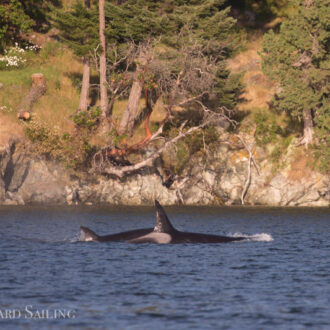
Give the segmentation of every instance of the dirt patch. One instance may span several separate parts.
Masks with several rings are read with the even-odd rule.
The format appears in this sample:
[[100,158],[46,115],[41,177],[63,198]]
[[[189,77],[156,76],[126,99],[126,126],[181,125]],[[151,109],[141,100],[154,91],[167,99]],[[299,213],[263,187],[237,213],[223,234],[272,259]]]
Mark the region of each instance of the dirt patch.
[[232,59],[228,61],[228,68],[234,73],[243,73],[243,77],[242,80],[245,85],[245,89],[240,98],[244,101],[238,106],[239,110],[245,111],[249,111],[255,108],[261,108],[268,109],[275,92],[275,86],[261,70],[261,66],[262,60],[258,53],[261,49],[262,36],[258,36],[247,43],[247,50],[239,54]]
[[291,181],[301,181],[303,177],[307,177],[311,175],[311,170],[308,166],[308,156],[304,154],[300,154],[291,164],[290,171],[289,169],[288,175],[288,179]]
[[22,139],[24,136],[24,131],[22,126],[18,123],[16,118],[13,118],[0,113],[0,146],[7,145],[8,143],[11,139]]

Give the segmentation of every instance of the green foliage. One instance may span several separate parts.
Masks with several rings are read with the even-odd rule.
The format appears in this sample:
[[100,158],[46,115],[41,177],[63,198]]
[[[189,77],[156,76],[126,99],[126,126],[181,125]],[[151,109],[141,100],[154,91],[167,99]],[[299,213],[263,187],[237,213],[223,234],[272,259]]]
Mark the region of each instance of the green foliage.
[[31,19],[33,20],[33,29],[42,32],[46,32],[50,28],[49,15],[52,9],[62,6],[62,0],[20,0],[24,9],[25,14]]
[[320,145],[314,147],[314,154],[316,159],[318,163],[318,168],[321,172],[326,174],[330,174],[330,136],[328,135],[320,144]]
[[205,128],[204,129],[204,130],[200,132],[196,132],[193,134],[189,135],[185,137],[184,142],[187,146],[190,154],[191,155],[199,151],[204,149],[206,147],[208,148],[210,145],[218,140],[218,134],[215,127],[213,126],[209,126]]
[[270,155],[270,159],[272,163],[273,166],[272,171],[274,172],[279,169],[284,167],[285,166],[285,162],[283,162],[282,158],[287,152],[288,148],[292,142],[293,136],[288,136],[288,137],[280,139],[275,142],[274,147]]
[[97,126],[100,120],[100,116],[102,112],[100,108],[96,107],[97,108],[91,108],[86,111],[79,111],[73,118],[74,123],[81,128],[85,128],[90,129]]
[[92,50],[96,48],[99,43],[98,28],[98,13],[96,8],[94,7],[90,9],[85,7],[81,2],[77,2],[69,11],[61,10],[54,10],[52,17],[54,24],[60,31],[60,39],[78,56],[88,56]]
[[290,3],[285,0],[261,0],[257,1],[253,0],[245,0],[237,1],[233,0],[228,2],[229,4],[243,11],[249,11],[255,14],[256,21],[263,21],[268,20],[276,16],[282,16],[286,14],[289,8]]
[[6,47],[12,45],[20,39],[21,34],[32,30],[32,28],[38,30],[46,30],[49,26],[48,18],[47,16],[51,6],[60,6],[61,2],[60,0],[2,0],[0,6],[0,53],[2,53]]
[[7,45],[13,44],[14,40],[18,40],[17,39],[21,32],[25,32],[29,31],[32,27],[33,23],[32,19],[25,13],[24,8],[21,1],[15,0],[9,0],[3,2],[0,6],[0,53],[2,53]]
[[121,143],[127,139],[128,137],[128,135],[126,134],[122,134],[120,135],[119,136],[117,131],[114,127],[108,134],[110,138],[111,136],[111,141],[114,147],[120,147]]
[[277,141],[278,135],[282,133],[281,127],[277,125],[277,124],[274,118],[270,118],[269,114],[264,110],[260,110],[255,113],[254,117],[254,121],[256,124],[256,130],[255,135],[256,141],[259,145],[264,146],[268,144],[269,143],[274,143]]
[[159,2],[141,0],[135,1],[129,0],[124,2],[120,5],[114,4],[110,2],[106,2],[105,6],[106,24],[106,33],[107,39],[111,42],[117,41],[115,42],[123,43],[128,40],[132,40],[137,43],[144,40],[148,37],[158,36],[166,31],[165,27],[161,24],[163,17],[156,11],[159,7]]
[[215,0],[175,1],[171,0],[159,1],[137,0],[139,1],[128,0],[119,5],[114,4],[110,2],[106,2],[106,32],[108,40],[123,43],[130,39],[138,43],[151,37],[157,37],[161,36],[163,43],[175,47],[177,42],[177,34],[187,35],[187,41],[193,34],[195,40],[202,46],[208,45],[209,51],[220,51],[225,57],[237,44],[236,35],[233,30],[236,21],[229,14],[229,7],[225,8],[225,0]]
[[55,127],[51,127],[35,119],[33,119],[25,124],[25,129],[26,135],[34,144],[34,152],[44,155],[63,162],[68,168],[72,168],[76,170],[83,169],[88,166],[88,162],[95,151],[95,148],[88,142],[88,138],[83,134],[78,134],[74,136],[68,133],[60,134]]
[[329,104],[327,101],[329,93],[328,74],[330,62],[329,48],[330,34],[329,0],[316,0],[310,1],[294,0],[293,3],[297,9],[294,14],[282,24],[278,35],[271,31],[265,35],[263,43],[263,67],[265,72],[274,80],[278,82],[281,86],[282,91],[274,101],[274,106],[281,111],[287,111],[296,121],[301,121],[302,117],[302,113],[304,109],[311,109],[313,113],[316,130],[317,135],[323,146],[327,147],[326,137],[330,134],[330,115]]
[[185,143],[180,141],[180,142],[177,143],[176,150],[177,150],[176,155],[176,162],[174,166],[174,173],[179,175],[182,174],[183,171],[190,158],[190,155],[189,150],[186,144]]
[[36,57],[36,53],[39,49],[37,46],[33,45],[24,44],[20,47],[16,42],[15,46],[7,48],[4,52],[4,56],[0,56],[0,70],[8,70],[19,69],[27,66],[33,62]]
[[42,49],[40,51],[39,55],[42,60],[45,61],[51,57],[58,55],[59,51],[62,50],[61,44],[60,43],[56,41],[51,41],[53,42],[47,42],[47,43],[43,45]]
[[[194,154],[199,153],[203,154],[206,148],[208,150],[212,149],[212,145],[218,141],[218,134],[216,128],[213,126],[208,126],[202,131],[198,131],[190,135],[188,135],[182,140],[177,143],[176,148],[176,159],[173,165],[173,169],[174,173],[180,175],[183,171],[189,161]],[[173,128],[167,133],[172,137],[176,136],[178,132],[177,128]]]

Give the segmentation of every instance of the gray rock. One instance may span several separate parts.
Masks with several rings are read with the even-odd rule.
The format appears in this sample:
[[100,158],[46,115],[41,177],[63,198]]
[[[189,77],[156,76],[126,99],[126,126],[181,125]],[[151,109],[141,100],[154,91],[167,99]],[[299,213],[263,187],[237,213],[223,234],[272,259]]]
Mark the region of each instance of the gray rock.
[[[190,205],[239,204],[242,192],[247,178],[248,168],[248,159],[246,151],[238,144],[226,142],[224,137],[218,147],[209,151],[207,161],[203,160],[198,154],[190,159],[181,177],[175,176],[173,184],[169,186],[164,185],[159,169],[167,163],[167,159],[157,162],[158,170],[150,168],[142,172],[119,179],[91,176],[87,179],[70,179],[68,172],[59,165],[49,161],[45,161],[17,151],[13,142],[6,146],[0,148],[0,203],[19,205],[31,203],[60,204],[73,204],[80,203],[89,204],[101,203],[131,205],[152,205],[155,199],[159,200],[161,204],[170,205],[181,203]],[[329,205],[330,194],[329,189],[329,177],[314,172],[298,181],[290,181],[288,174],[290,163],[276,173],[272,173],[272,166],[267,159],[266,151],[258,147],[256,160],[260,168],[260,176],[253,166],[250,186],[245,197],[245,203],[253,205],[288,206],[325,206]],[[253,143],[252,138],[244,136],[245,142]],[[169,152],[168,159],[174,155]]]
[[0,204],[3,200],[4,202],[5,196],[5,184],[2,178],[0,176]]

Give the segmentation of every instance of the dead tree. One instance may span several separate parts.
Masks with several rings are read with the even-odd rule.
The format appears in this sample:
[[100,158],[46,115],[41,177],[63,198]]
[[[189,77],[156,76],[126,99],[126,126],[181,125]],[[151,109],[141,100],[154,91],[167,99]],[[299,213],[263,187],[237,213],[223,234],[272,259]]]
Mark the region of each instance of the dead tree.
[[[168,146],[193,133],[209,125],[216,125],[224,121],[236,125],[231,115],[233,111],[221,106],[217,106],[215,98],[212,92],[217,83],[217,58],[205,55],[203,48],[194,44],[179,50],[179,57],[169,54],[168,58],[164,54],[152,56],[150,61],[144,67],[144,79],[140,81],[141,95],[143,90],[146,106],[145,131],[146,135],[144,139],[132,145],[109,145],[96,152],[91,165],[96,172],[113,175],[121,177],[128,173],[141,169],[151,164]],[[167,114],[156,132],[152,134],[149,129],[149,119],[153,109],[152,94],[155,99],[161,97]],[[126,164],[126,157],[131,153],[139,151],[160,137],[164,141],[151,156],[135,164]],[[169,139],[161,137],[164,126],[169,120],[180,129],[176,137]],[[179,107],[183,109],[178,118],[175,110]],[[125,118],[121,120],[128,123],[129,119]],[[147,82],[147,77],[154,77]],[[120,165],[116,166],[117,160]]]
[[138,114],[138,110],[139,102],[141,98],[143,90],[144,82],[144,74],[146,73],[148,65],[152,61],[151,46],[149,43],[139,45],[138,50],[138,55],[135,60],[136,70],[134,75],[133,82],[128,101],[127,106],[123,115],[119,128],[119,134],[124,134],[127,132],[132,137],[135,120]]
[[[85,111],[88,109],[89,101],[90,78],[90,60],[89,56],[85,55],[83,58],[83,72],[81,90],[80,94],[79,109],[81,111]],[[84,5],[86,9],[90,9],[90,0],[84,0]]]
[[104,4],[104,0],[99,0],[99,33],[100,43],[102,47],[102,51],[100,55],[100,62],[99,66],[100,78],[100,105],[101,107],[103,120],[104,120],[108,117],[107,108],[108,99],[107,95],[106,76],[106,46],[105,31],[104,33],[105,27],[105,21]]
[[34,104],[46,91],[46,84],[44,76],[42,73],[36,73],[31,75],[32,82],[32,86],[30,90],[21,103],[18,108],[18,113],[17,115],[18,119],[28,120],[31,116],[31,112]]

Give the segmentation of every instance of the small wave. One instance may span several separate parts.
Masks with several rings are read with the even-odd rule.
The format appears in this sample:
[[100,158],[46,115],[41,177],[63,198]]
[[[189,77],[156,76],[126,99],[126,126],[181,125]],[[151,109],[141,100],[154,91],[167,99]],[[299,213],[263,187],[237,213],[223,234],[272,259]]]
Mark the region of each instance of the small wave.
[[74,235],[75,236],[71,238],[68,240],[71,244],[72,243],[78,242],[83,240],[83,236],[82,238],[81,233],[80,231]]
[[247,239],[245,240],[253,241],[257,241],[270,242],[274,240],[272,236],[270,234],[266,233],[258,233],[250,235],[248,235],[237,232],[232,235],[234,237],[243,237]]

